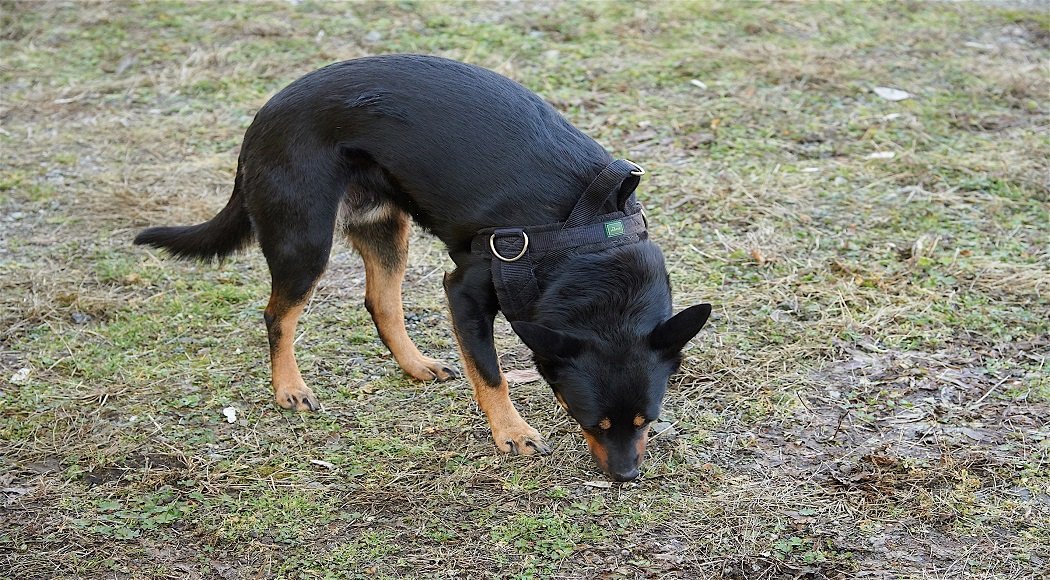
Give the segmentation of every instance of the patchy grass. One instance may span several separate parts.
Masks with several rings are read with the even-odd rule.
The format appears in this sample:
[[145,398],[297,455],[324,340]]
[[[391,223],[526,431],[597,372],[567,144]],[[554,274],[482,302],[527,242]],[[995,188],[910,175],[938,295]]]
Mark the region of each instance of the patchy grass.
[[[0,493],[0,577],[578,577],[851,578],[1040,577],[1050,558],[1050,253],[1049,24],[1044,10],[965,3],[437,3],[84,3],[0,2],[0,147]],[[638,160],[651,172],[639,191],[668,260],[679,305],[708,300],[718,307],[675,380],[640,482],[603,488],[579,435],[542,384],[517,385],[514,396],[525,416],[548,437],[556,453],[542,459],[498,457],[465,381],[422,385],[405,379],[378,341],[361,303],[364,276],[357,257],[340,248],[304,320],[299,345],[304,373],[326,403],[323,413],[282,413],[271,404],[261,311],[268,287],[265,267],[256,250],[217,267],[179,263],[129,245],[135,230],[150,224],[189,223],[209,218],[227,199],[242,131],[269,96],[303,73],[334,60],[394,51],[430,52],[485,65],[531,86],[616,154]],[[450,263],[433,239],[414,237],[405,302],[413,337],[432,356],[456,359],[439,285]],[[509,368],[527,366],[527,352],[502,325],[501,348]],[[871,92],[876,85],[906,89],[913,98],[890,103]],[[221,414],[230,405],[239,412],[233,424]]]

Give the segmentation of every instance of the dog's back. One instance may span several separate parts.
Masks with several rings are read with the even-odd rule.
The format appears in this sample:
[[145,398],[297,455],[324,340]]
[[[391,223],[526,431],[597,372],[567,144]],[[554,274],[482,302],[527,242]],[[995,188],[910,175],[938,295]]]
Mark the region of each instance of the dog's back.
[[[574,127],[544,101],[520,85],[489,70],[443,58],[409,55],[386,55],[337,63],[307,74],[274,96],[258,113],[244,140],[245,162],[251,166],[277,164],[302,166],[302,160],[315,155],[320,162],[313,172],[334,171],[352,181],[356,176],[367,182],[375,169],[394,185],[395,203],[452,247],[464,244],[478,229],[502,223],[536,224],[563,218],[591,177],[612,159],[602,147]],[[375,183],[362,183],[360,189],[376,190]],[[343,192],[348,184],[338,183],[334,190]]]

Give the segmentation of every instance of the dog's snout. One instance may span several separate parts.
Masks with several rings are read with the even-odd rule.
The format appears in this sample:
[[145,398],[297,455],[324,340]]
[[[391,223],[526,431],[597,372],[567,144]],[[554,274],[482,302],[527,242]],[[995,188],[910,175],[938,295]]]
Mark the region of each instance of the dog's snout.
[[614,481],[624,482],[631,481],[637,479],[640,474],[640,469],[637,466],[614,470],[608,474]]
[[639,477],[647,437],[646,433],[634,441],[625,441],[608,444],[602,441],[594,434],[584,431],[584,435],[593,457],[601,470],[613,481],[624,482],[635,480]]
[[620,456],[619,461],[613,460],[606,471],[607,475],[613,480],[621,482],[631,481],[637,479],[640,474],[641,454],[628,452]]

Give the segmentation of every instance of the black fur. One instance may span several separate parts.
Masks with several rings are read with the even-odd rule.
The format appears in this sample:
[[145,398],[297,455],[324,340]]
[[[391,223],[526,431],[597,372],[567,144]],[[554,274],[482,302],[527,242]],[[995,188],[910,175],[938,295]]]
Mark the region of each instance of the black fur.
[[[458,268],[444,280],[454,324],[464,349],[487,384],[496,386],[501,378],[492,339],[492,320],[498,310],[487,261],[470,253],[470,240],[481,228],[546,224],[564,220],[587,185],[613,159],[601,146],[575,128],[535,94],[503,76],[475,66],[429,56],[387,55],[340,62],[307,74],[278,93],[259,111],[244,138],[234,190],[227,207],[206,224],[180,228],[150,228],[134,241],[166,249],[179,257],[219,258],[243,246],[254,232],[267,258],[276,292],[292,301],[305,295],[325,267],[341,209],[346,215],[345,229],[368,237],[378,227],[366,218],[394,205],[443,241]],[[677,368],[680,347],[707,321],[697,310],[671,323],[671,295],[662,255],[651,241],[570,257],[545,275],[532,320],[515,324],[515,329],[535,353],[537,365],[583,428],[601,440],[610,459],[602,466],[614,479],[634,478],[640,459],[636,444],[646,429],[632,424],[639,415],[648,421],[657,418],[669,375]],[[612,424],[607,430],[598,426],[605,418]]]
[[252,228],[248,213],[245,211],[240,174],[238,172],[231,197],[227,204],[217,215],[207,222],[193,226],[177,227],[157,227],[149,228],[139,233],[134,240],[135,244],[164,248],[173,255],[180,258],[207,261],[214,259],[222,259],[246,246],[250,241],[252,234]]

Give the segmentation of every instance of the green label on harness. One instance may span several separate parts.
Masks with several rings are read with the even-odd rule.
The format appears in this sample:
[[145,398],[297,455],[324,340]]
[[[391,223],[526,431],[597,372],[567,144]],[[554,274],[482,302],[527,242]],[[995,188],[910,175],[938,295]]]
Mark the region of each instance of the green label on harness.
[[606,237],[609,238],[624,235],[625,231],[625,227],[622,220],[615,220],[613,221],[605,222],[604,226]]

